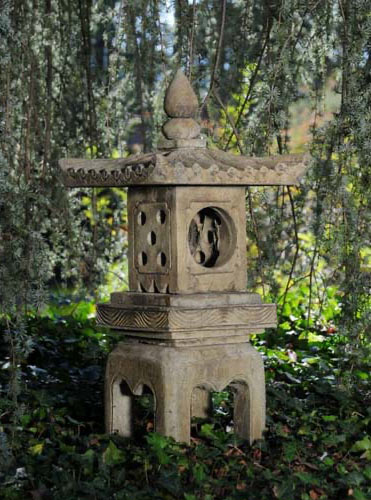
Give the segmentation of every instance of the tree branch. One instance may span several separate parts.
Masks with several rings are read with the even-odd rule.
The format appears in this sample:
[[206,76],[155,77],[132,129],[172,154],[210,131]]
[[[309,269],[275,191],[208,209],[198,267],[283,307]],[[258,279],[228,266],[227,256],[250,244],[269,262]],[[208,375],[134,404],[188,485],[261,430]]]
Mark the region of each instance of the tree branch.
[[188,78],[191,83],[192,73],[192,68],[194,53],[193,55],[194,49],[194,36],[195,32],[196,16],[196,8],[197,10],[196,0],[193,0],[192,15],[192,25],[191,34],[189,42],[189,46],[188,67]]
[[291,190],[289,186],[287,186],[287,189],[289,197],[292,215],[294,224],[295,242],[296,248],[289,275],[286,285],[282,303],[281,310],[278,322],[278,324],[280,323],[284,306],[286,302],[287,295],[290,285],[300,249],[298,234],[297,218],[296,217],[294,202],[292,195]]
[[[268,43],[271,29],[272,27],[272,23],[269,23],[264,43],[256,66],[253,74],[250,80],[249,87],[242,106],[239,111],[237,119],[235,123],[235,127],[237,128],[246,106],[251,96],[252,91],[254,87],[256,78],[260,69],[264,53]],[[233,137],[234,133],[233,131],[228,139],[228,140],[224,149],[226,152]]]
[[218,44],[216,52],[214,64],[210,84],[209,89],[207,94],[201,106],[200,110],[200,114],[201,114],[209,98],[212,93],[214,86],[216,77],[216,73],[219,66],[220,55],[224,34],[225,23],[226,11],[226,0],[222,0],[223,2],[222,6],[221,19]]

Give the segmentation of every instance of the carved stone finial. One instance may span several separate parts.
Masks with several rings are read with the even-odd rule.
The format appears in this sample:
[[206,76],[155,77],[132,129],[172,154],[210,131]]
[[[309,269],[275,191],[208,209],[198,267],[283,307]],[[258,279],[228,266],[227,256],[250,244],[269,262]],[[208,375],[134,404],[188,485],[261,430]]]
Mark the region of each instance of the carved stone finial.
[[[193,140],[199,137],[200,131],[200,125],[192,118],[196,115],[198,108],[198,99],[191,86],[189,81],[180,68],[175,75],[166,92],[164,106],[165,112],[171,118],[163,125],[163,131],[165,138],[172,141]],[[173,143],[170,144],[172,148]]]
[[166,92],[164,104],[164,108],[167,115],[172,118],[192,118],[196,115],[199,105],[197,97],[189,81],[180,68],[176,73]]

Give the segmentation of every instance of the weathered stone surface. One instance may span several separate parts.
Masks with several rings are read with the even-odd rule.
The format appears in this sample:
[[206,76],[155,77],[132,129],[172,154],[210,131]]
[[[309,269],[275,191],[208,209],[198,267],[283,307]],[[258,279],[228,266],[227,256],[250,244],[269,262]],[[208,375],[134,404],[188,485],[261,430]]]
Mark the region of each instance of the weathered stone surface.
[[[299,185],[300,179],[308,169],[309,163],[309,156],[300,154],[296,155],[284,155],[268,157],[245,157],[229,154],[221,151],[208,149],[199,146],[192,148],[188,147],[156,153],[111,160],[92,160],[76,159],[60,160],[59,164],[63,173],[63,179],[65,184],[70,187],[83,187],[106,186],[118,187],[148,185],[156,186],[177,185],[224,185],[228,186],[271,185]],[[168,141],[171,145],[176,142]]]
[[[106,429],[108,433],[116,432],[125,436],[130,436],[132,431],[131,418],[131,408],[133,395],[141,394],[145,385],[154,393],[156,413],[155,418],[155,431],[186,443],[190,442],[190,416],[207,412],[205,397],[199,394],[200,389],[207,392],[220,391],[230,385],[235,392],[234,405],[234,422],[236,434],[252,443],[256,439],[261,439],[265,424],[265,395],[264,370],[262,360],[259,354],[249,343],[195,347],[172,347],[136,343],[121,342],[108,357],[106,372],[106,399],[105,403],[106,417]],[[203,397],[201,403],[197,404],[197,397]]]
[[[245,291],[247,282],[246,261],[246,239],[245,190],[240,187],[195,186],[191,189],[184,186],[175,187],[142,187],[130,188],[128,192],[129,236],[129,289],[134,291],[171,293],[220,292],[226,291],[231,292]],[[205,225],[206,218],[202,221],[197,219],[206,211],[215,218],[214,230],[218,233],[217,242],[211,240],[212,228]]]
[[195,116],[198,110],[198,100],[196,95],[188,80],[180,68],[175,75],[166,92],[164,106],[165,111],[168,116],[174,118],[190,118]]
[[169,154],[172,150],[181,149],[205,149],[207,144],[206,139],[200,137],[193,139],[168,139],[164,136],[159,138],[158,145],[158,151],[163,154]]
[[194,119],[190,118],[174,118],[165,123],[163,127],[164,136],[169,139],[193,139],[199,136],[201,130],[199,125]]
[[231,341],[235,343],[247,341],[250,333],[260,333],[266,328],[276,326],[276,305],[262,303],[259,295],[245,292],[241,293],[210,293],[186,295],[175,295],[169,294],[125,292],[112,294],[110,304],[98,304],[97,311],[98,324],[126,332],[129,336],[151,339],[172,345],[184,345],[226,343]]
[[116,306],[142,306],[146,308],[154,306],[182,308],[184,309],[205,307],[206,308],[218,306],[229,306],[260,305],[262,302],[260,295],[256,293],[244,292],[195,293],[189,294],[164,294],[152,293],[130,292],[113,292],[110,297],[110,303]]

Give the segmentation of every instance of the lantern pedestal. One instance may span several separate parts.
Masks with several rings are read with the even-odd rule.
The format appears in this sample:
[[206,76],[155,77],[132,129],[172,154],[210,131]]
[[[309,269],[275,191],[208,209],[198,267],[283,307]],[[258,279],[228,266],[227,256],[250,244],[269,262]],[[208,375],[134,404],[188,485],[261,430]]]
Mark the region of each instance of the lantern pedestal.
[[265,399],[264,370],[261,357],[249,342],[249,335],[276,325],[276,306],[272,304],[263,304],[258,294],[243,292],[217,293],[172,294],[130,292],[112,293],[110,303],[97,305],[97,317],[99,324],[108,326],[125,336],[125,341],[120,343],[108,358],[105,386],[107,432],[115,432],[128,437],[132,432],[132,395],[141,395],[144,386],[151,388],[155,401],[155,431],[188,443],[190,439],[190,416],[207,417],[211,406],[211,391],[220,391],[230,385],[234,391],[234,422],[236,434],[251,441],[261,438],[265,420]]
[[155,344],[144,344],[137,342],[121,342],[108,357],[106,376],[105,404],[106,412],[106,429],[108,433],[117,432],[124,436],[130,436],[132,432],[132,395],[141,395],[145,385],[153,391],[155,403],[155,430],[163,435],[172,436],[175,440],[189,443],[191,416],[207,416],[209,408],[209,391],[220,391],[230,385],[234,393],[234,419],[235,432],[241,437],[251,441],[261,438],[265,422],[265,390],[263,362],[260,355],[249,343],[227,344],[201,346],[177,347]]

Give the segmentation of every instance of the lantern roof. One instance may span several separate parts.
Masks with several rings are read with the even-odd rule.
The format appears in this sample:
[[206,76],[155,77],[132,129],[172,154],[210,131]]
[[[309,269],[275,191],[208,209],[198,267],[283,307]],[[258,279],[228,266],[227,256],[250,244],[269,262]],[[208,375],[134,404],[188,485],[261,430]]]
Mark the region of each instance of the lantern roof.
[[181,70],[178,70],[168,88],[165,95],[164,108],[169,119],[162,128],[163,135],[159,142],[157,152],[132,155],[126,158],[110,159],[63,159],[59,161],[65,185],[72,187],[92,187],[96,186],[121,187],[139,185],[234,185],[238,186],[259,185],[298,185],[309,164],[309,156],[300,154],[259,157],[250,157],[232,154],[221,150],[208,148],[205,140],[200,135],[200,127],[195,118],[198,112],[198,100],[188,80]]

